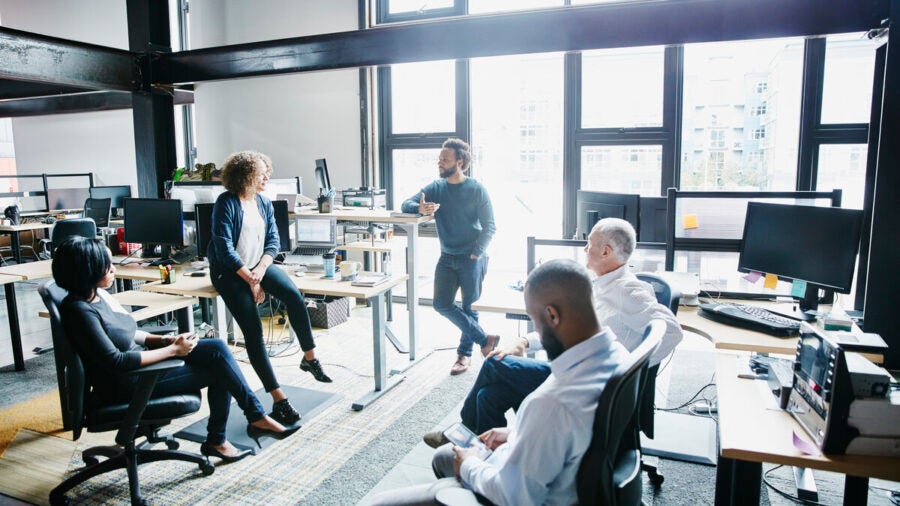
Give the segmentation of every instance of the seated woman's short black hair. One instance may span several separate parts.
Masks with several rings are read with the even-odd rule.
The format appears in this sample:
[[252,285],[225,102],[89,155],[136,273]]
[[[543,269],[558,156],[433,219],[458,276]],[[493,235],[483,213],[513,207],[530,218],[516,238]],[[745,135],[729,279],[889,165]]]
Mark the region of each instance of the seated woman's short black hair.
[[96,294],[96,288],[101,279],[109,272],[111,261],[106,245],[99,239],[74,236],[67,239],[54,251],[52,263],[52,273],[57,285],[66,290],[72,295],[84,300],[91,300]]

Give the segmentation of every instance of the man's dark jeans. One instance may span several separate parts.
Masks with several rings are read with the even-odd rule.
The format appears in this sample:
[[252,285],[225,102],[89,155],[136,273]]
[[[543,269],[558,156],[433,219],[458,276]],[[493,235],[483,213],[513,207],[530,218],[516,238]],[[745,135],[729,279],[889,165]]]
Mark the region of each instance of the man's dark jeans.
[[461,412],[462,423],[478,435],[490,429],[507,426],[505,412],[510,408],[517,410],[525,398],[542,384],[550,374],[550,364],[546,362],[513,356],[506,356],[500,361],[495,357],[485,360],[477,378],[464,403]]
[[[487,341],[486,334],[478,322],[478,312],[470,307],[480,298],[483,280],[486,273],[488,261],[487,255],[483,255],[477,259],[472,259],[469,254],[453,255],[442,253],[435,269],[433,305],[437,312],[451,321],[462,333],[457,351],[459,355],[471,356],[474,342],[484,346]],[[455,302],[456,292],[461,290],[462,300],[461,306]]]

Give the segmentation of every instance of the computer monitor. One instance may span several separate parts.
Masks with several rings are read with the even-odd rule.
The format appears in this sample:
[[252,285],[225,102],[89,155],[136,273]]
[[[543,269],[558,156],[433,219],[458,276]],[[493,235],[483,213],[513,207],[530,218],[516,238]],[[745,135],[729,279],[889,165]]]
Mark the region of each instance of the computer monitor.
[[90,192],[89,188],[60,188],[56,189],[47,189],[46,198],[47,196],[47,209],[50,211],[76,209],[83,209],[84,203],[90,196]]
[[[125,198],[124,203],[125,216],[124,221],[124,238],[125,242],[153,245],[158,244],[163,247],[162,256],[168,258],[171,246],[181,246],[183,242],[183,227],[182,204],[181,200],[141,198]],[[154,256],[152,247],[144,246],[143,254],[145,257]]]
[[639,242],[648,242],[665,243],[667,238],[667,197],[641,197],[640,201]]
[[118,186],[97,186],[89,188],[90,198],[101,199],[108,198],[111,200],[110,205],[112,216],[118,216],[118,212],[123,206],[123,199],[131,197],[131,187],[127,185],[122,185]]
[[578,239],[586,240],[596,222],[604,218],[621,218],[631,223],[635,230],[639,230],[640,195],[634,194],[625,194],[578,190],[577,195],[577,226],[576,235]]
[[195,204],[194,218],[196,229],[196,236],[197,256],[204,258],[207,256],[207,249],[212,236],[212,214],[214,203],[202,203],[200,204]]
[[863,214],[861,210],[825,207],[748,202],[738,267],[741,272],[756,272],[774,274],[783,279],[807,281],[807,290],[799,305],[804,311],[816,309],[818,304],[818,292],[820,288],[847,294],[851,291],[856,259],[859,247]]
[[276,200],[272,202],[274,209],[274,215],[280,240],[280,247],[279,252],[291,252],[291,247],[289,231],[289,215],[288,202],[285,200]]
[[279,194],[302,194],[302,178],[295,176],[297,177],[271,179],[267,182],[265,191],[261,193],[273,201],[277,199]]
[[332,217],[303,217],[298,219],[298,235],[296,239],[298,248],[334,248],[336,245],[336,220]]
[[326,161],[323,157],[322,159],[316,159],[316,167],[315,172],[317,180],[320,190],[327,192],[332,189],[330,178],[327,167]]

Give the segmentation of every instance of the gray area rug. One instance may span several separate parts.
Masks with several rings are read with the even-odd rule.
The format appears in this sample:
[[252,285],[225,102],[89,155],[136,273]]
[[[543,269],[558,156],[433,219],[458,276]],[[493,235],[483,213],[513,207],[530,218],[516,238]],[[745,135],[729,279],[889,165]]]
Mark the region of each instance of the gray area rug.
[[17,403],[26,401],[57,389],[55,361],[52,351],[27,359],[24,371],[15,371],[13,363],[0,369],[0,410],[5,409]]

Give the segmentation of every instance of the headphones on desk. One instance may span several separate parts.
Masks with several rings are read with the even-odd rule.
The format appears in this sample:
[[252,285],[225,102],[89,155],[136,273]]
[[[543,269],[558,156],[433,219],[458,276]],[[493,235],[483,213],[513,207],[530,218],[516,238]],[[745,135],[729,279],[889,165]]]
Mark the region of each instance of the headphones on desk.
[[13,205],[5,208],[4,212],[4,216],[9,219],[12,225],[19,225],[20,221],[20,214],[19,209],[17,205]]

